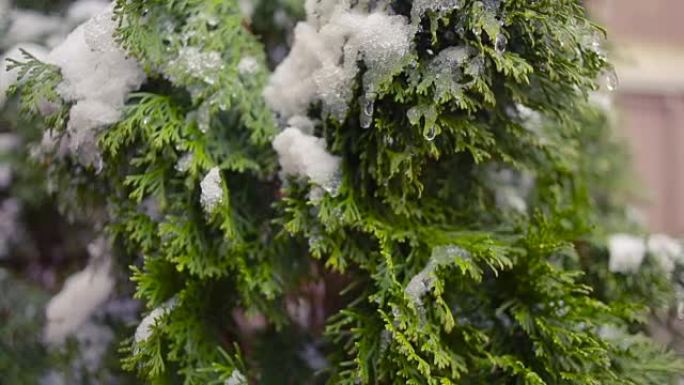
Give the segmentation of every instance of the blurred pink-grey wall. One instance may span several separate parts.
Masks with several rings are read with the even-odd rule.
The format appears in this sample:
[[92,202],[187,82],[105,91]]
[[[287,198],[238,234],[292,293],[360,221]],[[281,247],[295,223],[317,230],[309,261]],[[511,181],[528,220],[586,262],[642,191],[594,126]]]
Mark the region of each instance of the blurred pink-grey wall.
[[618,131],[630,142],[636,172],[638,176],[637,187],[643,191],[645,199],[634,203],[644,213],[650,230],[684,237],[684,0],[592,0],[591,5],[597,19],[609,30],[609,38],[614,46],[613,57],[621,85],[615,96],[615,100],[618,111]]

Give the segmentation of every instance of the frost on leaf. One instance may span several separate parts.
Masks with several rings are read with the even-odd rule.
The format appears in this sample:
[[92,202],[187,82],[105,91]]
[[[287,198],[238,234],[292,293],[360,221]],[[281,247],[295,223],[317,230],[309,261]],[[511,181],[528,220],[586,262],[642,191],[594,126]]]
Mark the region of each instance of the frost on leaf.
[[609,262],[609,268],[611,272],[622,273],[633,273],[637,271],[641,265],[646,253],[646,244],[643,238],[625,234],[613,234],[608,240],[608,246],[610,259]]
[[201,190],[201,203],[204,209],[208,214],[214,211],[218,205],[222,203],[224,197],[224,193],[222,185],[222,181],[219,168],[215,167],[209,171],[200,184]]
[[177,302],[175,298],[173,298],[153,310],[145,317],[142,320],[136,329],[134,336],[135,343],[140,343],[147,340],[152,335],[153,328],[160,319],[172,311],[175,307]]
[[359,6],[351,7],[348,2],[310,1],[306,3],[307,21],[299,23],[295,29],[294,45],[289,55],[278,67],[272,76],[263,94],[273,110],[286,118],[297,115],[305,115],[310,104],[320,100],[325,113],[340,121],[345,120],[351,101],[354,80],[359,72],[359,62],[362,61],[366,69],[363,78],[363,86],[366,94],[375,92],[382,82],[394,76],[401,68],[411,50],[411,43],[416,29],[403,16],[389,15],[382,10],[368,11]]
[[339,172],[340,158],[327,152],[325,140],[305,133],[295,127],[288,127],[274,139],[273,146],[278,154],[280,164],[284,174],[309,178],[312,182],[334,195],[339,187]]
[[422,308],[422,297],[432,290],[436,278],[435,273],[440,268],[452,264],[459,259],[463,260],[471,258],[469,252],[455,245],[443,245],[434,247],[430,258],[424,269],[414,276],[412,278],[404,290],[406,295],[418,310]]
[[58,46],[53,49],[45,61],[60,67],[63,80],[56,90],[64,100],[73,104],[70,114],[65,137],[71,153],[76,156],[83,165],[101,168],[102,161],[95,139],[100,129],[118,121],[121,116],[121,110],[129,93],[139,88],[145,78],[144,72],[136,61],[128,57],[115,41],[113,36],[116,26],[112,13],[110,9],[78,27]]

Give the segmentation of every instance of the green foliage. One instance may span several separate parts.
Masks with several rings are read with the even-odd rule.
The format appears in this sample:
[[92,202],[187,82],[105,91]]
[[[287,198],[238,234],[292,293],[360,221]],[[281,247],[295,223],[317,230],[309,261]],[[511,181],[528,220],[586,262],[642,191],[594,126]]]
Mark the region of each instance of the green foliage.
[[0,383],[4,384],[23,383],[36,383],[43,369],[47,366],[47,354],[40,343],[40,333],[41,327],[40,318],[36,317],[41,305],[46,301],[45,293],[22,283],[10,276],[6,269],[0,269],[0,286],[5,294],[0,299],[0,349],[3,353],[0,357],[0,372],[2,376]]
[[[276,180],[277,160],[270,144],[278,129],[260,94],[267,77],[265,53],[256,36],[247,29],[235,1],[116,1],[119,41],[145,68],[149,79],[141,91],[131,95],[122,120],[104,131],[98,140],[106,163],[102,171],[79,168],[72,159],[41,158],[67,201],[108,212],[107,229],[131,255],[141,257],[132,268],[138,296],[152,310],[173,298],[175,305],[154,323],[150,337],[142,341],[129,340],[123,347],[125,366],[152,383],[225,384],[237,371],[260,383],[395,384],[427,385],[472,384],[615,384],[662,385],[683,369],[681,362],[639,334],[617,341],[601,332],[608,326],[639,331],[646,301],[665,297],[670,287],[654,271],[633,282],[607,273],[604,248],[599,243],[603,214],[617,215],[622,202],[611,200],[600,181],[615,169],[590,162],[610,144],[602,114],[585,101],[608,64],[592,42],[602,31],[588,20],[579,0],[462,1],[457,7],[430,12],[418,19],[414,48],[397,70],[382,77],[373,99],[361,94],[361,76],[354,87],[355,100],[374,99],[372,128],[362,129],[359,118],[365,103],[355,103],[342,124],[311,108],[310,117],[318,119],[315,131],[343,161],[340,193],[311,199],[311,185],[291,177],[282,187]],[[60,80],[57,69],[30,58],[19,65],[24,79],[19,87],[25,112],[36,116],[44,99],[57,104],[44,121],[57,135],[63,133],[68,111],[53,90]],[[324,280],[337,304],[326,309],[325,332],[293,322],[287,307],[313,284]],[[220,171],[223,200],[209,212],[201,205],[201,180],[216,166]],[[295,356],[309,340],[322,345],[328,354],[327,368],[316,374]],[[265,331],[249,335],[234,314],[245,312],[264,317]],[[253,25],[256,32],[268,30],[269,5],[260,1]],[[412,1],[391,1],[395,13],[410,17]],[[259,63],[253,73],[240,72],[240,62],[247,56]],[[276,354],[286,355],[292,365],[287,372],[280,371]],[[335,274],[345,289],[338,295],[326,274]],[[439,61],[442,53],[459,64],[446,70]],[[240,343],[246,359],[233,358],[235,342]],[[522,187],[526,174],[532,182],[527,193]],[[512,193],[525,205],[509,205]],[[202,66],[218,56],[220,66]],[[184,65],[187,55],[201,64]],[[270,46],[278,38],[264,36]]]

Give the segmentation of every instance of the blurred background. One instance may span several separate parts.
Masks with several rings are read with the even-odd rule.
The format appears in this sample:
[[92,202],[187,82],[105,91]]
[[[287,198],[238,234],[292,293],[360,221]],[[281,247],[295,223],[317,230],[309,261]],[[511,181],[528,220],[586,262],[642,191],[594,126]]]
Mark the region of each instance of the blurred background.
[[[117,369],[119,356],[113,335],[129,335],[139,319],[140,305],[131,299],[133,285],[120,285],[71,344],[58,350],[47,349],[41,342],[42,315],[49,298],[58,292],[66,278],[86,265],[90,252],[85,246],[94,240],[93,229],[75,224],[60,215],[48,193],[34,187],[43,185],[41,171],[28,168],[12,172],[1,164],[12,159],[11,152],[21,146],[10,132],[10,127],[30,126],[31,122],[22,121],[13,113],[11,104],[0,117],[0,293],[0,379],[0,385],[37,383],[32,375],[46,367],[62,369],[41,374],[40,385],[59,385],[87,383],[76,378],[88,378],[94,384],[137,384],[135,379]],[[616,130],[630,146],[635,171],[633,213],[650,231],[684,238],[684,152],[680,149],[684,141],[684,0],[587,0],[598,22],[608,29],[613,61],[621,84],[614,95]],[[43,26],[38,36],[26,40],[50,44],[42,35],[67,32],[107,4],[107,0],[79,0],[80,7],[75,6],[55,17],[42,18],[33,13],[19,14],[30,24]],[[684,352],[684,339],[684,322],[672,322],[663,327],[654,324],[653,333]],[[75,1],[69,0],[16,0],[12,3],[53,15]],[[283,31],[272,32],[272,40],[283,39]],[[0,47],[0,53],[12,46],[13,42]],[[7,0],[0,0],[0,13],[4,4],[9,9]],[[13,255],[9,255],[8,244],[14,244]],[[76,355],[77,351],[86,351],[87,355]],[[281,59],[286,50],[275,56]],[[17,277],[6,274],[10,269]],[[291,19],[284,27],[291,28]],[[21,201],[11,198],[21,196]]]
[[620,81],[620,86],[615,96],[617,126],[619,134],[623,136],[630,145],[638,184],[635,188],[641,193],[634,203],[637,215],[641,216],[650,231],[661,232],[680,237],[684,234],[684,152],[682,148],[684,141],[684,19],[684,0],[591,0],[590,5],[598,21],[607,28],[614,51],[613,58]]

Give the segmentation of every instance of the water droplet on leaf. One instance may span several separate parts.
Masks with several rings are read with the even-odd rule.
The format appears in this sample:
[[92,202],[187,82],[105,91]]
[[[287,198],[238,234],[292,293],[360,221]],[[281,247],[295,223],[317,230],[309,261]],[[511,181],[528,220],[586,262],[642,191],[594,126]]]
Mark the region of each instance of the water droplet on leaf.
[[362,128],[367,129],[372,125],[374,112],[375,95],[370,93],[365,95],[362,99],[362,109],[360,119],[360,124]]
[[386,134],[384,138],[385,144],[390,147],[394,145],[395,141],[391,134]]
[[328,181],[321,186],[331,197],[335,197],[339,195],[339,192],[342,182],[341,174],[337,173],[331,177]]
[[435,126],[431,126],[424,134],[425,139],[429,141],[433,141],[435,139],[437,132],[436,133],[436,128]]

